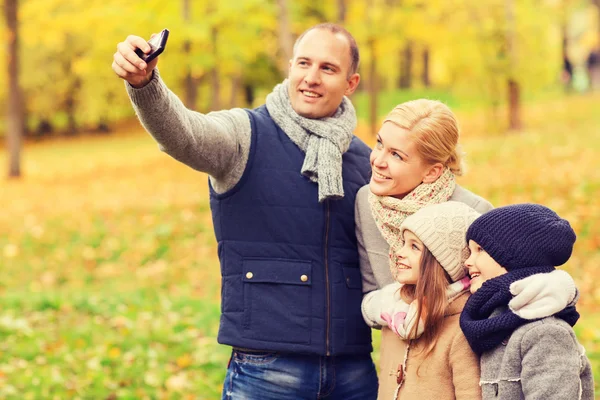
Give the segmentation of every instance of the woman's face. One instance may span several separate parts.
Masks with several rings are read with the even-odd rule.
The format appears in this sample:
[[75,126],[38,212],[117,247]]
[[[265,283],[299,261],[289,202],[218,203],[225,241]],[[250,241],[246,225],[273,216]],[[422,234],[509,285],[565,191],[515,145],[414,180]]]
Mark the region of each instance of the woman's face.
[[375,195],[402,198],[422,183],[431,167],[425,164],[418,153],[408,130],[402,128],[391,122],[385,122],[377,135],[377,142],[370,156],[370,161],[372,169],[372,177],[369,185],[371,190]]

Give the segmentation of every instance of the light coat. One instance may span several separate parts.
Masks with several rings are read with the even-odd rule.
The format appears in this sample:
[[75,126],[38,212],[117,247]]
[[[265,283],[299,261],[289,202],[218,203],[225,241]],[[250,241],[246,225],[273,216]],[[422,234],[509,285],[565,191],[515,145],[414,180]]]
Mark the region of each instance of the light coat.
[[[405,400],[452,400],[457,399],[474,400],[482,398],[479,383],[480,369],[479,358],[473,353],[460,328],[459,323],[460,314],[469,296],[467,291],[454,300],[449,306],[447,311],[434,348],[427,358],[423,358],[421,339],[411,341],[405,373],[406,377],[399,393],[398,399]],[[396,373],[404,358],[408,342],[395,335],[389,328],[383,327],[382,332],[379,386],[378,400],[390,400],[395,399],[394,395],[397,385]]]

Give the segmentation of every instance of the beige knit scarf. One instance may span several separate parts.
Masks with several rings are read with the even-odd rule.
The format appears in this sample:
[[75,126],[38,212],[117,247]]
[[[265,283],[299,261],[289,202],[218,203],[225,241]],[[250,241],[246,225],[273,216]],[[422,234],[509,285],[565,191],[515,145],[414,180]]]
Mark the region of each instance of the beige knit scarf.
[[389,196],[378,196],[370,192],[369,199],[371,210],[377,226],[390,247],[389,251],[390,259],[390,268],[393,278],[397,279],[399,259],[397,253],[403,245],[403,239],[400,231],[400,227],[402,223],[406,218],[427,205],[440,203],[448,201],[455,189],[456,183],[454,174],[447,167],[440,176],[434,183],[422,183],[401,199]]

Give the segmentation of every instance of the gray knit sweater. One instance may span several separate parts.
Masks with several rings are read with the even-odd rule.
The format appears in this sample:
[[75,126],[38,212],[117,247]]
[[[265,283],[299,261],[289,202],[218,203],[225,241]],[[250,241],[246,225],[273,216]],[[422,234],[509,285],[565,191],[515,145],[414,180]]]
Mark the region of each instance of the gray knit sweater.
[[481,357],[481,385],[483,399],[498,399],[515,400],[519,399],[570,400],[594,400],[594,386],[591,366],[584,349],[578,342],[574,330],[565,322],[554,317],[550,317],[523,325],[514,331],[510,338],[490,352],[484,353]]
[[207,173],[216,192],[223,193],[232,188],[241,178],[248,160],[250,147],[251,131],[249,116],[243,109],[234,109],[203,114],[187,109],[180,100],[163,82],[156,68],[151,81],[141,89],[134,88],[126,82],[125,85],[135,111],[142,124],[158,143],[160,149],[179,161],[199,171]]

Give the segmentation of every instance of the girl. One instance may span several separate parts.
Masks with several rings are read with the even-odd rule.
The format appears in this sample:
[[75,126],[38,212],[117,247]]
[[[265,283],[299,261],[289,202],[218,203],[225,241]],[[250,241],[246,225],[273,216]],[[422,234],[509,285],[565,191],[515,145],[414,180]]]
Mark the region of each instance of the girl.
[[[382,329],[381,380],[397,373],[397,355],[383,350],[392,342],[401,340],[388,326],[382,315],[390,313],[389,306],[401,285],[394,279],[401,267],[397,255],[404,242],[398,228],[407,217],[428,204],[442,203],[450,200],[464,203],[481,214],[493,208],[489,202],[458,185],[455,177],[463,173],[460,147],[458,143],[459,133],[457,121],[450,109],[441,102],[423,99],[419,99],[398,105],[386,118],[378,134],[376,144],[371,154],[372,179],[370,183],[358,191],[355,207],[356,231],[360,260],[363,293],[362,310],[366,323],[373,328]],[[544,303],[544,317],[564,308],[574,298],[577,290],[570,276],[562,271],[539,277],[529,277],[516,283],[512,288],[516,296],[511,303],[512,310],[525,318],[530,318],[531,307],[537,307],[536,313],[541,309],[540,304]]]
[[[480,214],[461,202],[448,202],[424,207],[402,223],[399,233],[405,241],[397,253],[399,267],[396,278],[403,286],[394,299],[389,298],[391,313],[384,313],[383,318],[393,332],[403,340],[382,343],[382,354],[390,353],[396,356],[388,358],[394,365],[383,364],[378,398],[383,399],[477,399],[481,396],[479,384],[479,360],[470,348],[459,326],[459,316],[468,297],[469,280],[465,275],[463,264],[468,254],[464,237],[468,227]],[[385,372],[391,369],[395,372],[391,375]]]
[[471,296],[460,318],[460,324],[473,350],[481,356],[481,385],[484,399],[579,399],[590,400],[594,398],[594,386],[590,363],[583,348],[578,342],[572,328],[579,316],[574,307],[568,307],[554,316],[530,322],[516,316],[508,307],[511,298],[510,287],[512,282],[534,274],[554,272],[554,267],[564,264],[571,256],[576,235],[568,222],[546,207],[534,204],[520,204],[495,209],[476,220],[467,231],[467,239],[471,254],[465,263],[471,277]]

